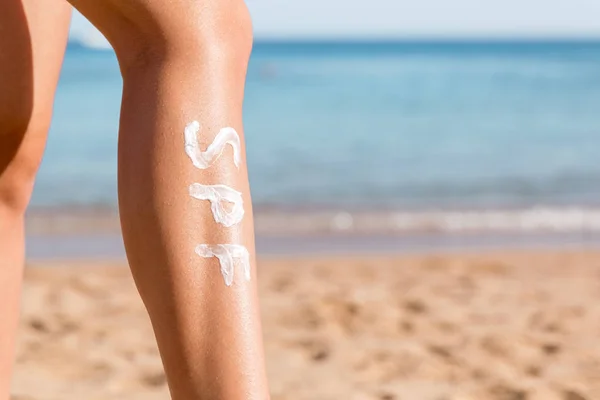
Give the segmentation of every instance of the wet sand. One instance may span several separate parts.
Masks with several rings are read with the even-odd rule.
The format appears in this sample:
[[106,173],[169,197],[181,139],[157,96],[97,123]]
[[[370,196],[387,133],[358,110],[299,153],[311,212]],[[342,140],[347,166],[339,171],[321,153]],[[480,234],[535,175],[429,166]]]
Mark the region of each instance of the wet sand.
[[[329,256],[262,258],[259,263],[259,282],[269,376],[273,400],[369,399],[392,400],[600,400],[600,251],[515,251],[374,257]],[[14,387],[14,400],[168,399],[168,394],[149,323],[126,266],[122,262],[94,261],[36,261],[27,267],[24,292],[23,316]]]

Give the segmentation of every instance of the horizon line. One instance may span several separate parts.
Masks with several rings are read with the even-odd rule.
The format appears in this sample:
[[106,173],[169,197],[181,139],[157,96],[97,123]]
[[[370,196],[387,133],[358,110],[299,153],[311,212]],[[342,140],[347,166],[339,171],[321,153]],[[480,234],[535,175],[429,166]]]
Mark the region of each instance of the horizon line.
[[[479,36],[475,37],[455,36],[416,36],[394,37],[269,37],[255,37],[254,46],[268,45],[365,45],[480,45],[562,45],[575,44],[600,45],[600,35],[596,36],[546,36],[542,37],[522,36]],[[89,43],[76,37],[70,37],[68,41],[68,47],[74,46],[94,50],[112,50],[108,42],[96,43],[98,42]]]

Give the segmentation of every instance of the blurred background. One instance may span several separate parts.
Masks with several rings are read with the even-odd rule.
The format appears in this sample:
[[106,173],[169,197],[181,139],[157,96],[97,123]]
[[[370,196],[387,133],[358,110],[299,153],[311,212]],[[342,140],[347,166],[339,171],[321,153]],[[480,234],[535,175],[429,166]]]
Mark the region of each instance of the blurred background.
[[[600,3],[594,0],[420,0],[372,0],[367,2],[332,0],[248,0],[255,27],[255,45],[248,72],[244,118],[262,278],[263,316],[274,399],[418,399],[575,400],[600,398],[600,350],[596,342],[600,329],[600,257],[595,252],[600,230]],[[49,142],[28,215],[30,260],[123,259],[117,215],[116,190],[117,131],[122,84],[115,56],[104,39],[79,15],[75,15],[58,91]],[[158,371],[158,381],[150,380],[145,390],[165,390]],[[124,308],[141,315],[139,305]]]
[[[449,3],[433,0],[413,4],[380,0],[368,3],[249,1],[254,20],[256,41],[248,73],[245,112],[249,168],[260,237],[277,236],[279,241],[260,240],[260,250],[271,251],[289,247],[300,249],[298,241],[281,243],[281,236],[303,236],[302,247],[315,248],[308,238],[318,235],[385,236],[386,248],[406,244],[388,238],[392,235],[420,237],[418,245],[451,245],[450,241],[437,234],[485,233],[499,240],[554,241],[547,233],[569,235],[568,241],[586,240],[600,230],[600,165],[597,161],[600,88],[600,44],[593,39],[600,35],[600,24],[595,17],[600,6],[591,0],[571,2],[515,1],[503,2],[464,0]],[[58,215],[78,213],[81,228],[100,228],[118,233],[118,224],[106,222],[116,211],[116,153],[121,81],[115,56],[103,37],[80,14],[75,16],[58,92],[49,143],[29,215],[44,216],[31,221],[31,233],[65,228]],[[43,250],[34,242],[31,255]],[[107,249],[88,249],[101,253]]]

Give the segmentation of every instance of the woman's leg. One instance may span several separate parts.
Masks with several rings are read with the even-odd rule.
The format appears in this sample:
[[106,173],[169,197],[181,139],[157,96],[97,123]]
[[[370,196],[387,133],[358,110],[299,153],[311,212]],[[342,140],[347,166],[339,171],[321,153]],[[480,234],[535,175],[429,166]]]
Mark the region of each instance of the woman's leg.
[[10,375],[13,359],[15,336],[17,325],[22,269],[24,262],[24,213],[30,197],[36,172],[42,156],[52,112],[53,99],[68,34],[70,7],[67,2],[30,0],[1,0],[0,5],[0,400],[8,399]]
[[[173,399],[178,400],[201,399],[265,399],[269,397],[266,383],[257,299],[252,212],[244,152],[242,125],[242,104],[246,71],[252,38],[249,15],[243,0],[209,0],[187,1],[147,0],[69,0],[103,32],[115,48],[124,80],[119,140],[119,201],[123,232],[128,259],[139,291],[151,318]],[[196,185],[225,185],[241,194],[245,214],[220,223],[209,201],[191,197],[216,196],[215,191]],[[235,134],[231,129],[220,130],[230,126],[239,133],[241,162],[236,168],[234,149],[237,145]],[[250,254],[250,277],[245,275],[246,248]],[[221,192],[237,198],[234,191],[222,188]],[[228,214],[233,211],[233,203],[221,210]],[[199,127],[198,138],[193,137],[194,129]],[[190,186],[200,190],[192,193]],[[183,137],[188,125],[188,137]]]

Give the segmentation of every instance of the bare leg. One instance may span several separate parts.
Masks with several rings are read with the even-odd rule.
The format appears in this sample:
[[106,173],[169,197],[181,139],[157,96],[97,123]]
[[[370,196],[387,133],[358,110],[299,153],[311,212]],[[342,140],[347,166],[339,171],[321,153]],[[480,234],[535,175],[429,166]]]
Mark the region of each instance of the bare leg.
[[[151,318],[173,399],[265,399],[269,397],[266,381],[257,300],[252,213],[245,161],[243,157],[239,170],[235,167],[232,146],[227,145],[222,155],[207,169],[196,169],[184,151],[184,130],[187,124],[195,120],[200,123],[199,141],[201,150],[206,149],[223,127],[233,127],[240,133],[243,156],[242,105],[245,76],[251,45],[251,28],[248,12],[242,0],[215,0],[172,2],[161,0],[70,0],[73,4],[103,32],[115,48],[124,80],[124,86],[119,141],[119,199],[123,233],[129,261],[137,286]],[[191,183],[224,184],[242,193],[245,215],[241,222],[228,228],[216,222],[209,202],[195,199],[188,194]],[[249,249],[251,257],[251,279],[247,281],[238,259],[232,286],[226,286],[217,257],[203,258],[194,252],[198,244],[239,244]]]
[[30,197],[36,172],[41,160],[51,116],[53,99],[67,38],[70,10],[68,3],[54,2],[40,2],[36,0],[3,0],[0,4],[0,400],[8,399],[10,378],[19,310],[19,302],[24,256],[24,213]]

